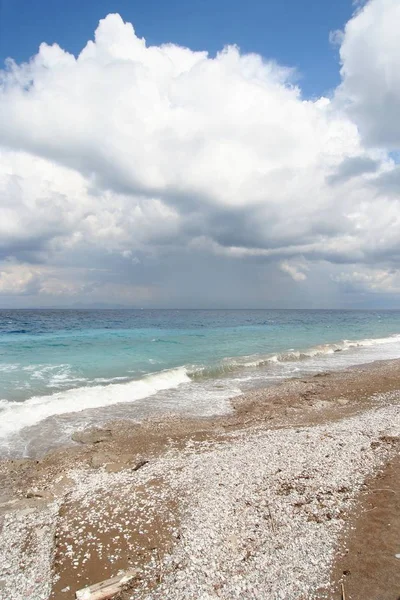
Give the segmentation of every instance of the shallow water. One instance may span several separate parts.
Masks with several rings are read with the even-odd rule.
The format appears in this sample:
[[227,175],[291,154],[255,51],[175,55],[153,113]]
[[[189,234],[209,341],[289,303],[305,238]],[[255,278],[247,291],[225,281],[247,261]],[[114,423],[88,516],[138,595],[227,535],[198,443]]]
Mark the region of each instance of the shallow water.
[[255,386],[272,384],[285,377],[337,368],[383,358],[398,358],[400,353],[400,311],[254,310],[0,310],[0,453],[5,454],[30,454],[65,442],[74,428],[116,417],[139,419],[163,412],[204,415],[217,414],[229,410],[229,398]]

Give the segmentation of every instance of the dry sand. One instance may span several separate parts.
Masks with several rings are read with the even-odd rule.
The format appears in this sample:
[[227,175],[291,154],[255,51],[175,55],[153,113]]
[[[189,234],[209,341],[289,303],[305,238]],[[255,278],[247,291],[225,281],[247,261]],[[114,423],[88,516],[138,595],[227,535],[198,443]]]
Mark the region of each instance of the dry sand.
[[111,423],[102,431],[76,436],[79,443],[35,460],[3,461],[0,465],[3,490],[0,500],[0,600],[72,600],[78,588],[103,580],[129,568],[138,570],[132,584],[119,595],[119,600],[252,598],[289,600],[339,598],[342,580],[349,600],[397,600],[400,595],[400,530],[399,495],[400,465],[400,361],[387,361],[334,373],[288,381],[277,387],[259,390],[233,400],[234,413],[213,419],[189,420],[171,418],[136,426],[128,422]]

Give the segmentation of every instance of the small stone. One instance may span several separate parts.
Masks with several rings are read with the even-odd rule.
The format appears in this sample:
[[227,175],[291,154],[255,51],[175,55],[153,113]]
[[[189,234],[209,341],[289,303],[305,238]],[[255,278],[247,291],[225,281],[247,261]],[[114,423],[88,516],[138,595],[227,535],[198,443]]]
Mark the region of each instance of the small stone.
[[26,498],[30,499],[35,498],[43,498],[48,499],[52,498],[52,494],[50,492],[43,490],[29,490],[26,495]]
[[118,457],[116,455],[109,453],[99,452],[95,454],[94,454],[91,459],[91,466],[94,468],[98,468],[111,463],[118,461]]
[[112,432],[111,429],[92,428],[87,430],[79,431],[75,432],[71,437],[72,440],[83,444],[95,444],[109,440],[112,436]]

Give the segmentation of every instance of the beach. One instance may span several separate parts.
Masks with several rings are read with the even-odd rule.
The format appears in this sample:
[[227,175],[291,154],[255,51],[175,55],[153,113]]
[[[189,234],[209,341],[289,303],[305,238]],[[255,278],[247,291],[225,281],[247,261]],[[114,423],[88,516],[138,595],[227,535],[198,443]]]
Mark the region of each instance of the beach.
[[226,415],[203,418],[162,417],[136,424],[126,420],[111,422],[101,428],[76,432],[70,445],[37,458],[2,460],[0,474],[4,485],[1,499],[0,592],[1,600],[74,600],[76,591],[131,569],[133,577],[116,599],[252,598],[277,599],[340,598],[344,588],[347,599],[396,599],[400,589],[399,563],[395,555],[400,553],[400,527],[398,489],[400,469],[397,450],[400,439],[400,360],[391,360],[287,380],[276,386],[257,389],[232,399],[232,411]]
[[0,600],[400,600],[400,0],[197,2],[67,2],[0,0]]
[[0,600],[400,600],[400,0],[198,2],[73,2],[0,0]]

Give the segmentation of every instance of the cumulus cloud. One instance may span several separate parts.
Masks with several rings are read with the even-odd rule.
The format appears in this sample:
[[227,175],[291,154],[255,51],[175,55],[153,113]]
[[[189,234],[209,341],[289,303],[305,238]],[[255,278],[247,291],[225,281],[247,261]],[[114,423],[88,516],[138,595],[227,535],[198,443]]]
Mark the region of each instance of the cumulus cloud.
[[364,140],[370,146],[377,146],[395,150],[400,149],[400,122],[398,118],[400,98],[400,57],[399,38],[400,4],[397,0],[369,0],[345,26],[340,49],[342,83],[338,91],[338,96],[345,105],[351,117],[357,125]]
[[332,280],[353,291],[366,291],[375,293],[396,294],[400,293],[400,271],[393,269],[376,269],[366,268],[347,272],[344,272],[331,276]]
[[36,273],[27,267],[20,265],[16,268],[2,268],[0,271],[0,295],[17,295],[33,293],[38,291],[38,279]]
[[68,296],[77,294],[83,291],[86,285],[78,281],[75,274],[74,281],[69,281],[65,279],[65,272],[63,280],[59,278],[55,269],[43,267],[34,267],[28,264],[17,264],[12,261],[6,261],[0,269],[0,295],[7,296],[12,296],[41,294],[53,296]]
[[[372,0],[359,9],[339,35],[342,82],[332,98],[306,99],[294,83],[292,70],[254,54],[242,54],[236,46],[227,47],[214,57],[170,44],[149,47],[117,14],[101,20],[93,38],[76,58],[56,45],[42,44],[31,62],[19,65],[10,60],[0,75],[0,260],[4,261],[3,289],[11,293],[69,296],[73,294],[94,298],[168,302],[168,293],[172,298],[172,272],[178,265],[185,277],[174,283],[182,289],[201,272],[206,285],[210,256],[236,280],[251,272],[255,291],[260,263],[283,287],[286,273],[296,283],[313,285],[309,273],[323,263],[326,271],[338,264],[352,272],[355,264],[395,268],[400,252],[397,168],[389,153],[400,139],[396,109],[400,101],[399,43],[394,33],[399,4],[393,0]],[[72,287],[71,269],[76,268],[77,288]]]
[[304,270],[308,270],[307,266],[303,264],[298,264],[290,263],[287,261],[283,261],[280,265],[280,269],[291,276],[293,280],[299,282],[307,279],[306,273],[305,275]]

